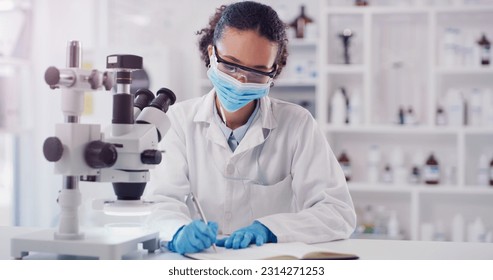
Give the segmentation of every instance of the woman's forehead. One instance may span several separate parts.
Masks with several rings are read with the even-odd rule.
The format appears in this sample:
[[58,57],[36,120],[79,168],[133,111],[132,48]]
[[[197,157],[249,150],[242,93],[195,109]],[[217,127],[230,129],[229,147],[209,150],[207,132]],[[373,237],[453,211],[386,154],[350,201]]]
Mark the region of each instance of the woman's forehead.
[[221,55],[221,57],[232,59],[234,62],[243,64],[250,67],[263,66],[269,68],[274,64],[277,54],[278,47],[277,43],[271,41],[260,35],[254,30],[239,30],[234,28],[226,27],[221,37],[216,44],[218,51]]

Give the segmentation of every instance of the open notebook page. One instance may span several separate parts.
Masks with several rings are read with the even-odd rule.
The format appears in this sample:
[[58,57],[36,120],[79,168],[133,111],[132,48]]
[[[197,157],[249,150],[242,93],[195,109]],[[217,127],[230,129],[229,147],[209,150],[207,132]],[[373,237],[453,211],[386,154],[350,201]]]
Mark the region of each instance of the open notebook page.
[[187,254],[186,256],[194,259],[215,260],[247,260],[270,259],[301,259],[305,258],[312,259],[356,259],[357,256],[349,254],[340,254],[300,242],[294,242],[290,243],[269,243],[262,246],[251,245],[248,248],[235,250],[231,249],[226,249],[222,247],[217,247],[217,253],[211,248],[208,249],[199,253]]

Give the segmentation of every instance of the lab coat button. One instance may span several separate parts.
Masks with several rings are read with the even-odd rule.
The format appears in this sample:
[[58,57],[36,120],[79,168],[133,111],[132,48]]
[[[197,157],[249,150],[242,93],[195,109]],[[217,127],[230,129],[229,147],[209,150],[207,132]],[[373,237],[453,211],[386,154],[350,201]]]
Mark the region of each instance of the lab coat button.
[[233,164],[228,164],[226,170],[227,174],[229,175],[233,175],[235,171],[235,168]]
[[230,220],[232,216],[231,212],[226,212],[225,214],[225,218],[226,220]]

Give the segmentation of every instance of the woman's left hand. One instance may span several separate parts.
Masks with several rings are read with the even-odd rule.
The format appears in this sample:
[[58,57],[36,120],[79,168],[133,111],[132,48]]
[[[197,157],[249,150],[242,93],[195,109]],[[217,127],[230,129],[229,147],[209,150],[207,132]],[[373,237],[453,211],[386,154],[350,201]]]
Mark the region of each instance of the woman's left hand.
[[242,249],[247,247],[251,244],[256,244],[258,247],[268,242],[276,242],[276,238],[269,229],[259,222],[255,220],[251,225],[240,229],[232,233],[229,237],[217,240],[216,245],[230,249]]

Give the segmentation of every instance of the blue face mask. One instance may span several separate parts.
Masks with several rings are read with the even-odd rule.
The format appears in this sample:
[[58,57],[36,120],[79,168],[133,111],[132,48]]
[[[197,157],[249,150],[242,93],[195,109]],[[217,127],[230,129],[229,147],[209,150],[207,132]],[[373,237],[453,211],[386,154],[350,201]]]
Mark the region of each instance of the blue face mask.
[[211,66],[208,71],[207,74],[214,87],[221,104],[228,112],[235,112],[253,100],[261,98],[268,95],[271,83],[260,84],[256,83],[243,83],[217,69],[217,63],[215,60],[215,56],[211,56]]

